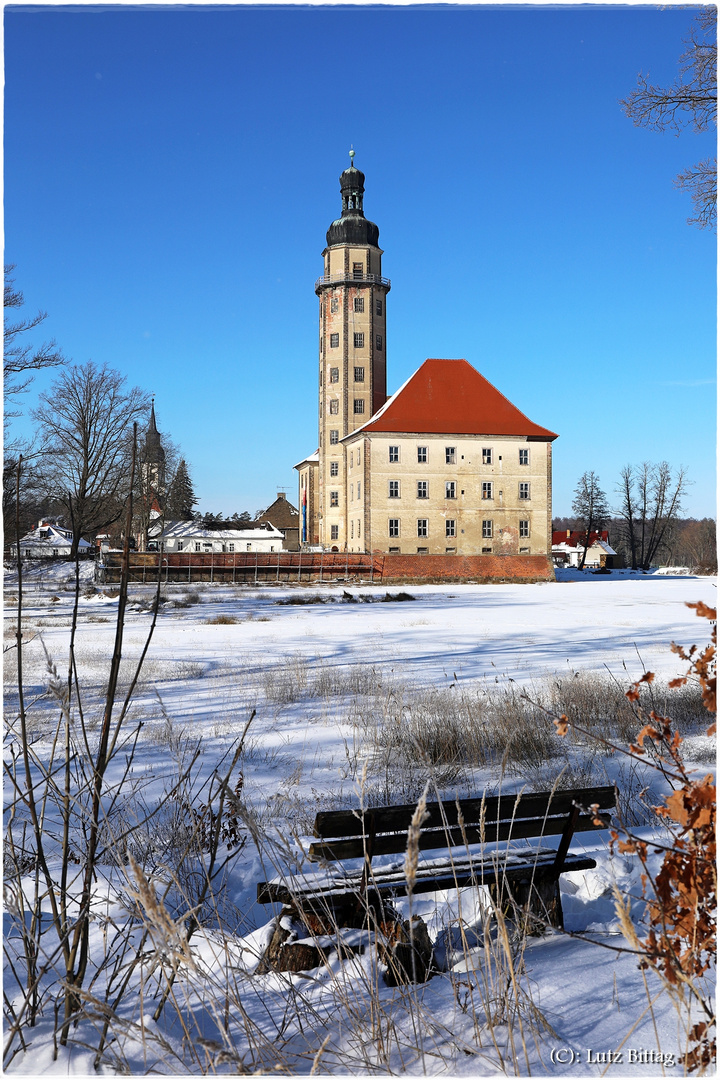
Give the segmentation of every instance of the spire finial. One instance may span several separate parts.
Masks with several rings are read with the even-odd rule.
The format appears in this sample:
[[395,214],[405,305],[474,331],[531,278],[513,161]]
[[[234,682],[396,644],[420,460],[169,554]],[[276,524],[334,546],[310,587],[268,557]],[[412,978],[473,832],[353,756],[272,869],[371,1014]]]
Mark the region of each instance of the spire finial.
[[349,154],[351,161],[351,167],[354,167],[354,160],[355,152],[351,143],[351,150],[350,148]]

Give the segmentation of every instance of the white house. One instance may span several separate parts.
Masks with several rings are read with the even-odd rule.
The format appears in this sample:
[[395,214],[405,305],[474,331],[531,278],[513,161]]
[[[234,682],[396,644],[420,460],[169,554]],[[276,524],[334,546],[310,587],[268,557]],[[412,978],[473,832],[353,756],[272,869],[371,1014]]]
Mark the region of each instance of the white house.
[[[21,558],[69,558],[72,545],[72,532],[60,526],[41,520],[36,529],[22,537],[19,542]],[[79,545],[79,553],[86,556],[92,549],[92,544],[80,538]],[[10,549],[12,557],[17,557],[16,545],[12,545]]]
[[284,533],[268,523],[251,523],[246,527],[240,527],[229,529],[208,529],[203,527],[201,523],[194,521],[166,522],[164,530],[154,543],[162,544],[165,551],[169,553],[182,552],[274,552],[283,550]]

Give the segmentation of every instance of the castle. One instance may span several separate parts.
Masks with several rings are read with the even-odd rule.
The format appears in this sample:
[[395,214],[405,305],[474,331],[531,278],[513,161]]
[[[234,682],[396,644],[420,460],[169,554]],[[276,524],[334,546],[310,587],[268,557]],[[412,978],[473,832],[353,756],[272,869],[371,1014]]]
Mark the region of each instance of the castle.
[[330,551],[371,552],[404,555],[549,555],[551,546],[552,444],[556,434],[530,420],[464,359],[427,359],[390,399],[386,392],[386,318],[390,281],[383,277],[378,226],[364,217],[364,174],[354,166],[352,162],[340,177],[342,213],[327,230],[323,275],[314,286],[320,301],[319,366],[319,449],[294,467],[298,470],[302,544]]

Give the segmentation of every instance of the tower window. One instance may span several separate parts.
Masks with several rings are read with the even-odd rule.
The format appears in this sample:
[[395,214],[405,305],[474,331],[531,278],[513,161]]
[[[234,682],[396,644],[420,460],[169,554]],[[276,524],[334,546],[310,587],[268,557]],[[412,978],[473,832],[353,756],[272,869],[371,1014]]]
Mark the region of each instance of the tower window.
[[337,461],[332,461],[330,464],[330,476],[335,477],[339,475],[339,465]]
[[428,459],[428,448],[425,446],[417,446],[417,457],[418,463],[427,463]]
[[330,338],[330,348],[339,348],[339,333],[331,333]]
[[330,383],[335,383],[339,382],[339,367],[331,367],[329,372],[330,376]]
[[520,482],[519,485],[519,491],[518,496],[520,500],[530,500],[530,482]]
[[482,448],[482,465],[492,465],[492,448]]
[[529,520],[520,520],[519,525],[519,534],[521,538],[529,538],[530,534],[530,524]]
[[453,481],[450,482],[446,482],[445,487],[445,499],[456,499],[456,483]]
[[446,538],[456,537],[456,523],[454,519],[446,519],[445,528]]
[[428,481],[417,481],[417,499],[428,499]]
[[354,369],[354,382],[365,382],[365,368],[362,366],[355,366]]
[[335,415],[339,413],[339,401],[336,399],[332,399],[329,403],[329,411],[331,415]]
[[363,399],[354,399],[353,408],[354,414],[363,414],[365,410],[365,403]]
[[331,297],[330,310],[333,314],[338,312],[338,297]]
[[330,492],[330,507],[339,507],[339,492],[335,490]]
[[383,303],[381,299],[376,299],[375,304],[375,311],[376,315],[381,316],[383,313]]
[[493,498],[493,486],[492,482],[483,482],[482,487],[482,500],[489,500]]
[[493,534],[493,523],[491,519],[486,519],[482,521],[482,535],[483,539],[492,538]]
[[388,483],[388,498],[400,498],[400,482],[396,480],[390,480]]
[[389,463],[398,463],[400,459],[400,450],[399,446],[389,446]]
[[419,538],[424,538],[428,536],[428,519],[417,519],[417,534]]
[[357,483],[357,499],[360,500],[361,496],[361,483],[359,480]]
[[525,466],[529,465],[529,449],[519,449],[519,463],[521,466]]
[[339,434],[338,430],[330,430],[330,436],[329,441],[331,445],[336,445],[339,441]]
[[330,525],[330,536],[331,540],[339,540],[339,525]]
[[350,534],[350,539],[354,538],[354,523],[355,522],[351,521],[350,526],[351,531]]
[[353,279],[362,279],[364,275],[364,266],[362,262],[353,262]]
[[364,297],[354,297],[354,312],[359,313],[364,312]]
[[388,533],[390,538],[396,538],[400,536],[400,519],[392,518],[394,519],[389,519],[389,526]]
[[361,461],[361,448],[362,447],[358,446],[357,451],[357,464],[360,465]]
[[456,451],[454,446],[452,447],[445,447],[445,456],[446,464],[455,464],[456,458]]
[[355,332],[353,336],[355,348],[364,348],[364,336],[365,336],[363,332]]
[[376,338],[376,350],[382,350],[383,346],[383,340],[381,335],[377,335]]

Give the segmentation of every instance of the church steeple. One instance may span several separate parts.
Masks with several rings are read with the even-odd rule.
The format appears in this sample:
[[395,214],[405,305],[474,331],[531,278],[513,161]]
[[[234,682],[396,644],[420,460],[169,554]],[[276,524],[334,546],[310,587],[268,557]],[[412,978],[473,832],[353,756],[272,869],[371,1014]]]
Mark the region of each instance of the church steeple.
[[154,408],[154,398],[152,398],[151,411],[150,419],[146,433],[145,438],[143,459],[146,464],[164,464],[165,460],[165,452],[162,446],[161,437],[157,427]]

